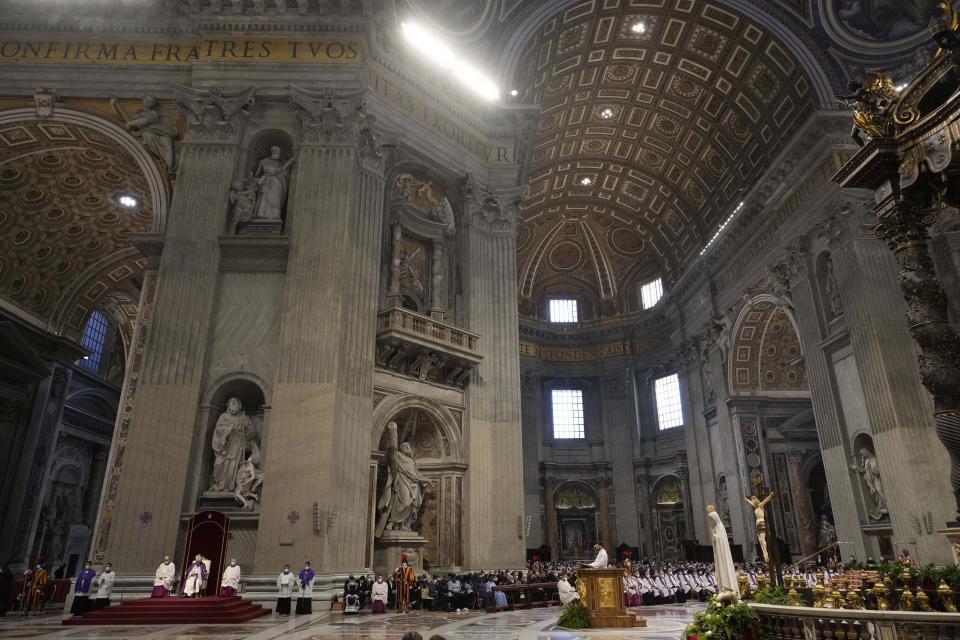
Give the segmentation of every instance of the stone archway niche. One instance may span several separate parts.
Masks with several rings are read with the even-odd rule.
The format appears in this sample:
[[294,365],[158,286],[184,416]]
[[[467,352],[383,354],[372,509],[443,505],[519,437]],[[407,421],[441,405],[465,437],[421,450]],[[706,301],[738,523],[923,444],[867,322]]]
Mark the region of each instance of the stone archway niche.
[[590,559],[594,556],[593,545],[602,539],[599,523],[599,510],[600,500],[595,490],[587,483],[576,481],[568,481],[558,486],[554,492],[554,514],[557,524],[557,554],[559,560],[577,560]]
[[[457,425],[449,411],[434,402],[419,398],[408,397],[391,403],[392,408],[385,412],[378,412],[370,464],[370,509],[368,518],[371,546],[368,556],[370,564],[377,573],[392,574],[405,553],[415,570],[441,571],[458,569],[463,563],[463,482],[466,468]],[[383,494],[388,471],[385,451],[388,437],[387,424],[397,422],[397,444],[409,443],[413,450],[419,473],[427,482],[422,506],[410,532],[387,531],[377,538],[376,526],[379,513],[378,504]]]

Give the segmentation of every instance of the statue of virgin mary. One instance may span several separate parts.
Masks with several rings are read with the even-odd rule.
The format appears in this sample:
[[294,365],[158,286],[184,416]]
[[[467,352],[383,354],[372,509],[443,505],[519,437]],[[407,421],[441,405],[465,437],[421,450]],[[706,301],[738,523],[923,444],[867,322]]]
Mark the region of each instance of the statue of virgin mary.
[[708,517],[708,524],[712,541],[718,594],[724,591],[731,591],[734,595],[734,599],[738,599],[739,593],[735,566],[732,557],[725,527],[720,516],[716,511],[713,505],[708,505],[706,509]]

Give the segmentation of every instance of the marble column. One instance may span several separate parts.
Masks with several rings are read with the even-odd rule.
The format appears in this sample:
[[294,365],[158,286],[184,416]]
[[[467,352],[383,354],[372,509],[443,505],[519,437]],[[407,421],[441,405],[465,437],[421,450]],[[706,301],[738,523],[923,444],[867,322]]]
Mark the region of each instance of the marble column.
[[[367,559],[370,450],[376,447],[372,433],[374,352],[385,189],[384,160],[376,132],[362,106],[362,95],[327,96],[292,87],[292,99],[301,122],[301,140],[295,164],[287,221],[290,243],[280,337],[280,353],[268,434],[255,572],[270,573],[293,557],[310,558],[319,572],[341,572],[362,570]],[[327,524],[318,531],[310,525],[314,502]]]
[[[502,302],[517,299],[516,262],[516,218],[522,190],[492,191],[470,179],[464,188],[468,221],[466,251],[465,299],[467,328],[480,334],[480,347],[483,360],[473,372],[467,391],[467,410],[469,421],[466,435],[468,464],[464,497],[466,566],[475,567],[511,567],[523,564],[523,538],[517,535],[516,521],[524,514],[522,490],[523,474],[522,456],[517,455],[522,445],[520,405],[519,324],[517,305]],[[503,492],[495,487],[514,487]]]
[[605,482],[599,486],[597,490],[599,505],[598,514],[600,539],[612,561],[616,561],[615,555],[611,546],[609,500],[609,484]]
[[641,549],[642,555],[650,556],[654,553],[655,547],[655,537],[653,531],[653,525],[651,501],[650,494],[651,486],[651,482],[649,478],[645,476],[641,476],[636,478],[637,494],[637,510],[639,514],[640,527]]
[[541,485],[540,460],[540,451],[543,438],[543,402],[541,378],[534,373],[523,373],[521,380],[522,404],[522,426],[523,476],[524,505],[526,516],[531,517],[531,528],[527,537],[526,548],[534,548],[550,542],[546,532],[546,525],[551,516],[544,506],[546,491]]
[[[923,297],[927,296],[925,278],[935,278],[925,244],[921,252],[915,248],[926,236],[906,219],[898,223],[888,220],[885,233],[892,243],[906,246],[900,253],[899,274],[896,260],[877,238],[861,233],[862,211],[851,211],[849,207],[835,211],[835,224],[845,226],[849,231],[835,235],[831,255],[861,381],[895,541],[914,545],[921,562],[948,562],[951,558],[947,543],[927,525],[917,528],[915,523],[931,519],[939,524],[953,518],[955,503],[948,475],[943,471],[951,465],[946,449],[939,443],[934,423],[934,405],[922,381],[940,402],[936,409],[960,406],[951,404],[960,394],[954,384],[960,384],[955,361],[926,347],[941,340],[940,324],[956,335],[946,322],[946,305],[941,288],[935,295],[939,320],[918,310],[924,303],[913,300],[904,307],[900,289],[924,288]],[[903,365],[917,360],[917,349],[909,333],[916,333],[921,353],[920,368]],[[960,341],[946,340],[948,353],[960,354]],[[905,310],[910,320],[909,326],[902,320]],[[928,323],[933,336],[926,335]],[[908,228],[898,230],[896,223]]]
[[28,565],[36,559],[29,557],[35,536],[43,535],[37,530],[44,498],[42,493],[47,484],[47,476],[55,448],[60,424],[72,374],[70,368],[55,365],[50,376],[37,386],[28,431],[17,470],[15,488],[11,493],[7,517],[18,526],[7,526],[3,528],[0,549],[5,549],[11,562],[22,562]]
[[[237,164],[241,133],[256,90],[250,88],[234,93],[181,87],[176,99],[189,125],[181,149],[176,187],[167,221],[159,267],[159,285],[137,384],[128,390],[136,395],[136,404],[120,412],[111,463],[110,482],[119,482],[118,489],[109,491],[101,510],[96,553],[131,573],[153,571],[157,558],[176,550],[185,483],[170,480],[188,478],[199,400],[201,395],[212,309],[216,291],[219,257],[217,238],[223,230],[231,181]],[[139,517],[149,511],[148,525]]]
[[559,556],[559,550],[557,536],[557,522],[554,493],[555,488],[552,484],[546,483],[543,489],[544,513],[546,536],[546,544],[550,547],[551,561],[557,561]]
[[606,456],[610,463],[611,479],[614,495],[614,516],[610,524],[611,528],[610,536],[614,544],[625,543],[632,546],[639,545],[639,527],[635,505],[636,501],[633,466],[633,436],[635,432],[630,423],[632,413],[629,409],[629,397],[627,387],[627,373],[623,367],[617,367],[611,372],[605,374],[602,379],[601,399],[603,436]]
[[811,394],[811,400],[824,463],[825,472],[839,539],[851,543],[840,547],[843,559],[865,558],[867,554],[864,536],[860,528],[860,508],[856,496],[859,489],[849,469],[848,444],[843,432],[842,412],[837,392],[832,364],[828,354],[821,345],[827,334],[827,328],[821,321],[824,311],[815,286],[816,280],[809,265],[810,259],[805,238],[788,246],[788,257],[784,265],[789,279],[789,287]]
[[714,464],[705,415],[707,395],[702,385],[702,375],[708,375],[708,372],[702,372],[700,365],[701,346],[707,339],[703,336],[695,339],[687,346],[691,357],[687,358],[681,370],[681,385],[685,423],[685,438],[688,472],[689,500],[689,512],[691,519],[688,523],[687,536],[702,542],[709,540],[705,508],[707,504],[716,504],[716,482],[713,468]]
[[787,455],[787,465],[790,487],[801,545],[801,551],[804,557],[808,556],[817,550],[817,524],[809,489],[805,480],[803,470],[804,451],[790,451]]

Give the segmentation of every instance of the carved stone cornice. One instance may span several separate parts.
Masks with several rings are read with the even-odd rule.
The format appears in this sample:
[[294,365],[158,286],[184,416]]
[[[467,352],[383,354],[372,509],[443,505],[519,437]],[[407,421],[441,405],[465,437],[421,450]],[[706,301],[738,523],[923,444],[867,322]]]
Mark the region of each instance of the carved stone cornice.
[[524,186],[504,191],[492,191],[477,183],[473,177],[468,174],[462,186],[462,193],[468,219],[471,225],[486,232],[511,235],[515,233],[520,209],[528,187]]
[[244,123],[254,102],[254,96],[257,89],[251,86],[241,90],[227,93],[215,88],[203,90],[179,85],[175,85],[175,98],[177,106],[186,118],[188,129],[184,144],[203,142],[221,142],[230,143],[237,142]]

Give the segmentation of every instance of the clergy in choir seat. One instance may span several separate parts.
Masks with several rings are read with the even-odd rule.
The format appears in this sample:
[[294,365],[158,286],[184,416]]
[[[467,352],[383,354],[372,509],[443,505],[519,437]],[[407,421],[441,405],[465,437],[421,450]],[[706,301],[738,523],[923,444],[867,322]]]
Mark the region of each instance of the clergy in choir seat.
[[97,610],[109,606],[116,574],[113,572],[111,564],[107,563],[102,574],[96,577],[94,581],[94,587],[97,589],[96,596],[92,604],[92,609]]
[[229,566],[225,568],[222,576],[220,592],[219,595],[222,597],[232,597],[239,591],[239,583],[241,575],[241,571],[236,559],[231,559]]
[[208,567],[202,556],[198,554],[188,570],[183,585],[183,595],[186,597],[198,597],[203,595],[204,582],[206,582],[208,573]]
[[597,555],[594,561],[590,563],[586,563],[582,566],[586,568],[598,569],[603,568],[607,568],[608,564],[608,557],[606,552],[601,543],[596,543],[593,550],[597,551]]
[[155,574],[154,585],[151,595],[152,598],[158,598],[167,597],[173,589],[173,582],[176,575],[176,568],[169,555],[163,557],[163,561],[158,567]]
[[74,597],[71,609],[71,615],[81,615],[89,611],[90,607],[89,592],[94,580],[96,576],[96,572],[92,567],[92,561],[85,561],[84,567],[77,575],[74,587]]
[[559,598],[562,605],[566,605],[579,599],[579,594],[576,588],[571,585],[566,574],[562,574],[557,584]]
[[309,562],[305,562],[303,569],[299,572],[298,577],[299,595],[295,612],[297,614],[312,614],[312,588],[314,581],[316,575]]
[[278,596],[275,612],[281,615],[289,615],[292,593],[297,581],[297,576],[291,573],[289,565],[285,565],[283,570],[279,575],[277,580]]
[[376,582],[372,585],[371,594],[372,605],[371,605],[372,613],[385,613],[389,595],[388,584],[384,581],[382,576],[378,576]]

